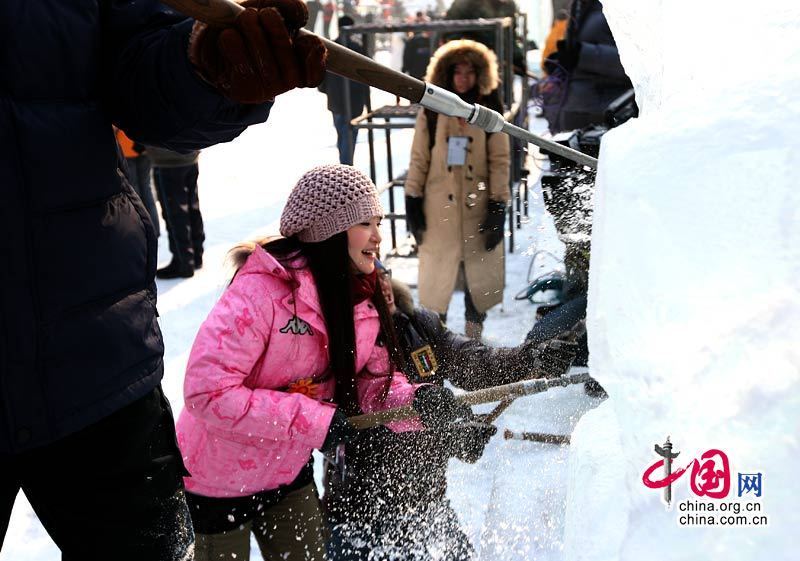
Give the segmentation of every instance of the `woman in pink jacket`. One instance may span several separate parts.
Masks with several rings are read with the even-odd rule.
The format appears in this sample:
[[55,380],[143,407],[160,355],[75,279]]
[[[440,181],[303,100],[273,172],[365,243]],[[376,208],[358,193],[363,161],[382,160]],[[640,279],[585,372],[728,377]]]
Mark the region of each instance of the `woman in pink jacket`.
[[[249,535],[252,530],[265,559],[299,560],[324,558],[323,524],[312,476],[311,453],[314,448],[330,453],[356,435],[345,416],[411,404],[418,386],[410,384],[394,365],[402,364],[391,320],[377,282],[375,264],[381,239],[378,227],[382,212],[376,188],[369,179],[351,166],[329,165],[309,170],[292,190],[281,217],[281,238],[233,251],[240,268],[199,331],[188,362],[184,390],[186,403],[177,425],[179,442],[190,477],[185,478],[188,503],[196,532],[196,559],[249,559]],[[390,426],[394,430],[417,430],[421,424],[416,420]]]

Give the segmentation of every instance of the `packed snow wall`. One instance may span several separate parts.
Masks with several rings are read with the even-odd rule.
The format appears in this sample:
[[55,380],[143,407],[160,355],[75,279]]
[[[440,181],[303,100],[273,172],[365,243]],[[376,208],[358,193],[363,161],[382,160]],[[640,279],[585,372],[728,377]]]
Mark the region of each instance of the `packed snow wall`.
[[[603,140],[596,188],[589,299],[590,370],[612,397],[580,420],[572,439],[565,543],[567,560],[708,559],[743,560],[798,558],[789,537],[800,525],[797,503],[800,419],[800,123],[800,3],[784,0],[767,3],[761,11],[752,2],[669,0],[603,0],[603,6],[621,52],[622,61],[635,86],[641,116],[608,133]],[[672,506],[667,511],[663,488],[648,488],[642,479],[647,468],[662,459],[653,449],[669,436],[678,455],[671,470],[688,469],[671,484]],[[663,467],[656,466],[647,479],[655,484],[664,479]],[[712,503],[715,511],[696,512]]]

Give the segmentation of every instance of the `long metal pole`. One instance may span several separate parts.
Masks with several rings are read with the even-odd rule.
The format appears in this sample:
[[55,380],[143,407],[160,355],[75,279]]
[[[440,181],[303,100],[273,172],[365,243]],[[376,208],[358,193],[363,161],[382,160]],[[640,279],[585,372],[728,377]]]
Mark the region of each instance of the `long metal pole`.
[[[503,132],[585,166],[596,169],[597,159],[529,132],[505,121],[500,114],[478,104],[469,104],[453,93],[389,68],[334,42],[320,38],[328,50],[327,69],[342,76],[396,95],[444,115],[464,118],[472,124],[488,132]],[[187,15],[211,25],[223,26],[232,24],[236,17],[244,8],[230,0],[161,0],[166,4]],[[301,28],[297,35],[313,34]]]
[[545,150],[561,156],[582,165],[595,169],[597,168],[597,159],[583,153],[557,143],[543,138],[511,123],[504,121],[502,125],[502,131],[509,135],[531,143]]

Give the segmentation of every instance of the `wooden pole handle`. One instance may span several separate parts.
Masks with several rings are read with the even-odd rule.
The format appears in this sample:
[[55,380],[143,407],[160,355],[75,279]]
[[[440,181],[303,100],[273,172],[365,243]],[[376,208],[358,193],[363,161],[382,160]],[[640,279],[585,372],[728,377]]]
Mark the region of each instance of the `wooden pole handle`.
[[[387,67],[338,43],[320,37],[328,52],[326,64],[327,70],[354,81],[374,87],[416,103],[420,101],[425,91],[425,82]],[[298,32],[298,36],[315,35],[301,28]]]
[[227,27],[233,25],[236,17],[245,9],[237,3],[230,0],[162,0],[162,2],[179,12],[210,25],[218,27]]
[[[544,379],[540,378],[477,390],[456,396],[456,400],[461,404],[470,406],[493,402],[501,401],[505,399],[512,400],[518,397],[540,393],[556,387],[563,387],[573,384],[582,383],[592,380],[588,373],[580,373],[552,379]],[[357,429],[367,429],[395,421],[405,420],[418,417],[418,412],[410,405],[391,409],[349,417],[348,419]]]
[[[409,100],[414,103],[419,102],[425,92],[425,85],[422,81],[384,66],[365,56],[355,52],[342,45],[316,35],[304,29],[299,29],[297,36],[306,36],[313,35],[322,41],[328,52],[326,64],[327,70],[344,77],[385,91]],[[165,4],[186,15],[210,25],[221,27],[231,26],[244,8],[232,0],[162,0]]]

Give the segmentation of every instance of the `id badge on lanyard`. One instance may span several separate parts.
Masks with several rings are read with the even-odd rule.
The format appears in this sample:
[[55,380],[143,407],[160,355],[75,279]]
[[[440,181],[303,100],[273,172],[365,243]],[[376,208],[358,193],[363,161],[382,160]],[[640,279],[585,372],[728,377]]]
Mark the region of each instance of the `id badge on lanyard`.
[[448,140],[447,166],[462,166],[466,164],[467,147],[469,143],[469,138],[465,136],[449,136]]

